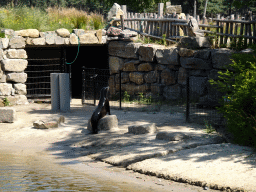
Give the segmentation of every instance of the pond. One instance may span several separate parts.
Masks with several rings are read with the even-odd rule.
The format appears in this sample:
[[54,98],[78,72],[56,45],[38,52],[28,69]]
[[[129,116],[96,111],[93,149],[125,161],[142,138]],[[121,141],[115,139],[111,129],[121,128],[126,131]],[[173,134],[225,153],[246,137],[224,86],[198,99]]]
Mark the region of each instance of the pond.
[[38,158],[31,156],[14,155],[5,151],[0,151],[0,191],[126,191],[119,187],[102,182],[89,178],[89,176],[65,167],[65,169],[60,165],[42,161]]

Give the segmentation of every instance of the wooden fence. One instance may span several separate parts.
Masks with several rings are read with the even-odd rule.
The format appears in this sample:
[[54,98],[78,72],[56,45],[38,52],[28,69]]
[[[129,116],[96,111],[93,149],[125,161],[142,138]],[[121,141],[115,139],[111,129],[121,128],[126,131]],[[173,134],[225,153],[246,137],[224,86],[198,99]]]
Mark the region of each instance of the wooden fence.
[[[126,5],[122,5],[122,9],[124,12],[124,27],[128,29],[134,30],[143,36],[152,37],[158,39],[166,39],[167,42],[174,42],[184,36],[188,36],[188,23],[190,15],[186,14],[179,18],[178,14],[163,14],[163,3],[158,3],[158,13],[131,13],[126,11]],[[229,45],[229,42],[234,41],[235,44],[241,37],[246,45],[256,44],[256,22],[255,17],[250,17],[249,16],[250,20],[242,20],[237,16],[231,15],[230,19],[226,19],[218,14],[215,18],[207,20],[212,21],[211,25],[207,24],[206,19],[203,19],[202,24],[201,23],[198,15],[196,19],[198,20],[200,29],[204,30],[205,34],[215,34],[217,37],[215,43],[216,46],[225,45]],[[115,21],[120,21],[120,19],[116,19]],[[251,19],[254,18],[254,20]]]

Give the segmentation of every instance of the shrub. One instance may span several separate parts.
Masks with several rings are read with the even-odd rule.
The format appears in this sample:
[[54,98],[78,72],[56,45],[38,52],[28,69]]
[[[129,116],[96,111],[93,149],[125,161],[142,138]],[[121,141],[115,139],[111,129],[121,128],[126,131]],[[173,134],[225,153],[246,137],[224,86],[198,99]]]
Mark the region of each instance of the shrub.
[[[225,73],[219,71],[221,82],[219,79],[218,81],[210,80],[208,81],[212,84],[218,85],[218,89],[222,92],[225,92],[227,97],[231,102],[223,102],[224,96],[221,101],[222,107],[217,108],[224,116],[227,120],[227,127],[230,132],[234,134],[234,138],[236,143],[244,145],[251,146],[256,148],[256,122],[255,118],[256,114],[256,61],[255,54],[233,54],[233,59],[232,64],[226,67],[232,67],[233,72],[227,69]],[[256,53],[256,45],[250,47],[254,49],[254,53]]]

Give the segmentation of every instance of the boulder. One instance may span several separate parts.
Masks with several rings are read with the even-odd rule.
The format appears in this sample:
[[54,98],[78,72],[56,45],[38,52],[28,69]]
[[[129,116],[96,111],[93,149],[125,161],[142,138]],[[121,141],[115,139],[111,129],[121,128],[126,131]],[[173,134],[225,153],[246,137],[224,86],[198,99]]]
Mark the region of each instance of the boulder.
[[31,40],[32,44],[35,45],[45,45],[46,43],[46,38],[35,38]]
[[168,69],[164,69],[161,73],[161,83],[167,85],[175,84],[176,83],[175,72]]
[[98,129],[99,131],[104,130],[106,131],[111,130],[117,130],[118,128],[118,120],[116,116],[117,115],[108,115],[106,116],[105,116],[101,119],[100,120],[98,124]]
[[44,32],[39,32],[40,35],[39,36],[43,38],[47,37],[46,36],[46,33]]
[[152,133],[150,134],[157,132],[157,128],[155,124],[156,123],[148,123],[150,124],[145,124],[139,125],[129,126],[128,129],[128,133],[133,134],[145,134]]
[[154,83],[159,81],[159,73],[156,71],[150,71],[150,72],[145,74],[144,77],[146,83]]
[[122,41],[111,41],[113,42],[109,42],[108,48],[109,54],[110,55],[119,57],[128,58],[138,59],[139,58],[138,51],[139,47],[143,44],[139,43],[135,43]]
[[196,36],[195,32],[199,31],[199,28],[197,20],[193,17],[191,17],[189,18],[188,29],[188,36],[193,37],[195,37]]
[[234,51],[227,48],[222,48],[218,49],[215,49],[211,50],[212,62],[213,68],[218,69],[223,69],[223,67],[227,67],[230,64],[232,64],[232,60],[231,62],[232,57],[231,57],[234,52]]
[[156,136],[156,139],[160,140],[175,141],[180,141],[185,140],[191,138],[189,135],[183,133],[177,132],[158,132]]
[[104,43],[102,41],[102,29],[98,30],[97,30],[95,34],[98,39],[99,44],[100,43]]
[[115,19],[120,19],[120,15],[123,15],[124,13],[122,10],[120,5],[116,3],[114,3],[114,4],[111,8],[108,13],[107,19],[109,20],[107,21],[112,21],[110,20],[117,18]]
[[65,45],[69,45],[70,43],[70,39],[68,38],[64,38],[64,43]]
[[[98,125],[98,131],[114,131],[118,129],[118,120],[116,116],[117,115],[107,115],[105,116],[99,120]],[[92,132],[92,129],[91,122],[89,119],[87,129]]]
[[[0,61],[4,59],[4,53],[3,49],[0,48]],[[1,71],[1,66],[0,69]]]
[[[4,76],[2,75],[4,75],[2,70],[0,66],[0,79]],[[0,82],[1,82],[2,81],[0,81]]]
[[109,65],[110,75],[114,74],[115,73],[119,73],[119,70],[123,69],[124,61],[122,58],[109,56]]
[[180,48],[178,52],[178,54],[182,57],[193,57],[196,51],[194,50],[189,49],[185,48]]
[[109,27],[106,33],[107,35],[111,37],[112,36],[117,36],[121,35],[122,29],[116,27],[110,26],[112,27]]
[[[23,59],[27,58],[27,54],[25,50],[23,49],[10,49],[6,51],[6,54],[7,58],[12,59]],[[0,61],[1,59],[1,53],[0,55]]]
[[79,36],[80,43],[83,44],[92,44],[99,43],[98,39],[95,34],[95,31],[89,31],[91,32],[87,32],[84,34]]
[[26,89],[26,85],[21,83],[16,83],[18,84],[14,84],[15,93],[21,95],[26,95],[27,93]]
[[206,60],[210,59],[211,53],[211,49],[203,49],[201,50],[195,51],[194,57],[197,58],[203,59]]
[[16,110],[12,107],[1,107],[0,110],[0,123],[12,123],[17,119]]
[[137,71],[137,67],[138,68],[135,64],[141,63],[138,61],[140,60],[130,60],[132,61],[127,61],[129,62],[124,63],[123,68],[121,68],[121,70],[126,71]]
[[55,31],[48,31],[46,32],[45,33],[45,43],[48,45],[54,45],[56,41],[57,33],[56,35]]
[[13,49],[20,48],[25,48],[25,38],[18,36],[14,36],[16,37],[13,37],[10,39],[9,44],[10,48],[15,48]]
[[169,49],[163,48],[159,48],[158,50],[157,48],[156,55],[156,59],[159,64],[172,64],[177,65],[179,64],[178,59],[178,49],[176,48],[167,48]]
[[137,32],[125,29],[126,30],[124,30],[120,33],[120,37],[125,38],[135,37],[139,34]]
[[78,45],[78,37],[73,33],[71,34],[70,35],[70,44],[73,44]]
[[57,29],[56,31],[57,35],[61,36],[62,37],[69,37],[70,36],[70,32],[66,29],[64,28],[60,28],[62,29]]
[[178,45],[178,47],[183,48],[193,49],[204,48],[210,48],[211,46],[211,45],[207,37],[182,37],[179,42]]
[[39,31],[36,29],[25,29],[27,30],[22,30],[16,31],[16,33],[18,36],[27,37],[35,38],[39,37]]
[[5,49],[8,48],[9,42],[9,38],[0,38],[0,47],[1,49]]
[[8,83],[0,83],[0,96],[7,96],[11,95],[12,91],[12,84]]
[[4,71],[20,72],[22,72],[26,69],[28,62],[27,60],[19,59],[6,59],[1,61],[2,63],[2,67]]
[[138,71],[152,71],[153,69],[152,65],[149,63],[143,63],[139,65],[138,66]]
[[130,81],[135,83],[139,85],[143,84],[144,83],[143,74],[144,73],[137,72],[133,72],[129,74],[129,77]]
[[60,124],[65,123],[65,118],[64,116],[60,116],[58,119],[54,120],[38,120],[33,123],[33,126],[38,129],[45,129],[54,128],[58,128]]
[[156,52],[159,47],[163,47],[164,46],[160,46],[149,44],[144,44],[146,45],[141,45],[138,50],[139,58],[140,61],[153,62],[155,60],[155,56]]
[[7,75],[4,74],[0,75],[1,76],[0,79],[0,83],[6,83],[6,76]]
[[[129,82],[129,74],[127,73],[123,73],[125,72],[121,73],[121,83],[123,84]],[[115,82],[119,84],[119,80],[120,82],[119,78],[119,74],[116,74],[115,78]]]
[[7,98],[10,102],[11,105],[22,105],[29,104],[26,96],[24,95],[14,95],[12,96],[7,96]]
[[194,69],[204,69],[208,70],[212,69],[211,65],[211,61],[192,57],[181,57],[180,60],[181,65],[183,68]]
[[11,73],[7,74],[7,81],[10,81],[18,83],[25,83],[27,79],[27,73]]
[[58,45],[63,45],[64,43],[64,38],[60,37],[61,36],[56,36],[55,40],[55,44]]
[[78,36],[85,34],[85,30],[83,29],[73,29],[72,33]]

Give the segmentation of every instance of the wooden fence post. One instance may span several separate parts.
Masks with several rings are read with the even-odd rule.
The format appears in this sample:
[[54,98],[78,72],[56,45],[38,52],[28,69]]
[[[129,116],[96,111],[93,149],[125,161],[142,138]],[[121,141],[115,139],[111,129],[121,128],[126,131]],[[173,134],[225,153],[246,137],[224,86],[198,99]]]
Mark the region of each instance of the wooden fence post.
[[163,17],[163,13],[164,3],[158,3],[158,18],[162,18]]
[[121,5],[121,8],[124,13],[124,18],[127,18],[127,6],[125,5]]

